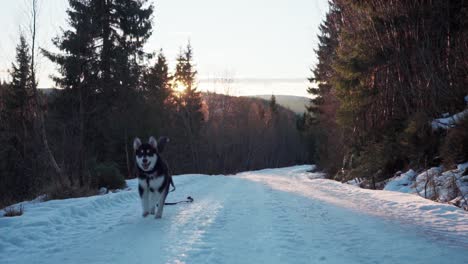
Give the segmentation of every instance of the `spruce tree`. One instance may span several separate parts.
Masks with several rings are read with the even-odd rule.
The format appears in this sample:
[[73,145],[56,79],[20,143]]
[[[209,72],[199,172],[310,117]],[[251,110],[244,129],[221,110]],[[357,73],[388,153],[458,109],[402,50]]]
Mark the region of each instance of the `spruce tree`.
[[143,136],[158,135],[162,135],[163,133],[167,133],[168,127],[173,119],[174,103],[171,86],[172,77],[169,73],[169,69],[166,58],[164,55],[162,50],[160,50],[155,64],[145,70],[142,80],[141,91],[144,97],[144,104],[145,112],[142,116],[141,125],[141,130],[145,132]]
[[31,105],[32,97],[31,61],[30,48],[22,34],[19,43],[16,49],[16,62],[12,64],[12,68],[10,72],[11,78],[11,83],[7,85],[2,85],[2,93],[0,105],[0,120],[1,124],[0,135],[0,143],[2,146],[2,151],[0,151],[0,170],[2,173],[0,180],[3,184],[4,189],[0,189],[0,192],[5,193],[8,198],[12,199],[27,197],[35,184],[33,174],[39,173],[33,169],[33,161],[38,158],[34,155],[37,151],[33,133],[33,118],[34,114]]
[[[151,35],[153,6],[148,4],[148,0],[69,0],[68,19],[70,29],[64,31],[62,35],[53,40],[54,44],[62,52],[55,54],[47,51],[43,52],[49,59],[58,64],[60,76],[53,78],[59,86],[69,90],[65,95],[69,97],[70,104],[68,111],[68,116],[78,117],[76,124],[78,133],[75,144],[77,147],[76,151],[79,158],[78,166],[80,185],[84,185],[87,180],[82,177],[89,174],[84,172],[86,166],[85,162],[89,160],[88,156],[98,161],[115,161],[122,166],[127,158],[120,153],[124,153],[122,139],[127,140],[129,128],[135,127],[137,122],[134,118],[139,95],[137,91],[140,86],[141,77],[143,70],[142,63],[146,55],[142,47]],[[73,164],[77,162],[70,160]]]
[[148,103],[153,104],[163,105],[165,101],[169,98],[172,92],[171,86],[172,77],[169,73],[169,69],[166,58],[164,55],[162,50],[160,50],[155,65],[151,67],[145,72],[143,80],[142,89],[146,99],[147,99]]
[[196,77],[197,72],[194,67],[193,60],[193,50],[189,42],[185,51],[181,51],[177,59],[176,71],[174,75],[175,85],[182,85],[184,88],[179,98],[179,103],[185,113],[186,116],[189,120],[191,133],[197,134],[203,121],[203,116],[201,111],[202,107],[201,93],[197,90]]
[[25,119],[25,112],[31,97],[31,76],[30,69],[31,57],[29,53],[29,47],[23,35],[20,35],[20,42],[16,49],[16,64],[12,65],[11,77],[12,79],[10,86],[9,93],[9,99],[7,102],[9,109],[19,111],[19,119]]
[[197,146],[200,139],[200,133],[203,123],[202,104],[201,93],[197,90],[196,81],[196,76],[197,72],[195,69],[193,62],[193,52],[190,43],[188,43],[185,51],[181,51],[177,59],[176,71],[174,75],[175,85],[184,87],[184,90],[175,95],[179,115],[187,137],[188,137],[188,145],[190,150],[193,167],[197,172],[199,170],[198,163],[198,148]]
[[302,121],[305,129],[303,133],[309,147],[310,156],[316,164],[334,173],[341,168],[343,147],[341,127],[336,122],[336,116],[339,106],[339,102],[336,96],[336,89],[333,84],[335,73],[334,66],[336,62],[340,28],[342,22],[341,15],[341,10],[335,1],[329,1],[330,7],[325,20],[319,27],[321,33],[318,37],[319,41],[317,52],[318,62],[312,71],[313,76],[308,79],[311,85],[308,89],[308,93],[312,96],[312,98]]

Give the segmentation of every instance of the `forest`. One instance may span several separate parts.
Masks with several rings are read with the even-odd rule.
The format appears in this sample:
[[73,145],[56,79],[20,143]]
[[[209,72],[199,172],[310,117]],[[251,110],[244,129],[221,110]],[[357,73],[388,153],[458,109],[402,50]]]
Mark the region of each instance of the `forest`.
[[[154,28],[154,6],[148,1],[119,0],[115,1],[93,1],[69,0],[68,26],[51,41],[59,52],[54,52],[40,48],[40,53],[56,64],[58,71],[53,77],[57,89],[38,89],[35,68],[36,49],[35,20],[32,21],[33,34],[29,36],[22,34],[18,42],[15,60],[10,71],[11,81],[2,81],[0,88],[0,169],[0,207],[45,193],[49,200],[95,194],[101,186],[110,189],[123,188],[126,178],[133,178],[135,170],[132,143],[135,136],[146,140],[151,136],[166,136],[171,139],[164,156],[169,162],[173,174],[189,173],[230,174],[241,171],[306,163],[309,157],[304,141],[304,133],[297,129],[298,118],[293,112],[277,104],[274,95],[268,100],[200,92],[197,86],[197,73],[193,49],[190,42],[180,49],[175,65],[169,65],[163,51],[145,52],[144,47]],[[37,1],[32,1],[31,11],[36,18]],[[222,85],[228,89],[232,81],[226,80]]]
[[330,10],[320,28],[319,46],[316,50],[319,62],[312,72],[309,91],[314,97],[314,105],[309,107],[307,125],[315,136],[314,153],[318,164],[336,180],[345,181],[358,177],[366,179],[368,188],[380,188],[378,183],[393,176],[397,171],[416,170],[442,165],[448,169],[468,160],[468,116],[464,115],[447,129],[432,125],[437,118],[448,117],[464,111],[468,103],[468,3],[464,1],[395,1],[373,0],[364,1],[330,0]]
[[0,264],[135,263],[244,263],[413,264],[468,263],[468,0],[299,0],[285,1],[257,0],[36,0],[6,1],[0,2],[0,20],[3,26],[0,53]]
[[[4,205],[46,193],[51,198],[64,198],[95,194],[100,187],[115,189],[125,185],[125,179],[134,177],[134,163],[131,143],[134,137],[168,136],[171,141],[164,155],[171,165],[172,173],[233,174],[242,171],[310,163],[315,164],[331,178],[345,182],[355,178],[366,179],[363,187],[377,189],[397,172],[412,169],[416,171],[442,165],[448,169],[468,160],[468,119],[466,113],[468,97],[468,8],[466,1],[438,1],[331,0],[326,18],[321,25],[316,52],[318,63],[311,68],[308,91],[312,99],[302,116],[279,105],[273,95],[268,99],[232,96],[200,91],[195,52],[190,41],[183,43],[173,65],[169,64],[163,50],[146,51],[145,45],[157,25],[154,6],[151,1],[141,0],[86,1],[70,0],[67,13],[68,25],[52,40],[54,51],[37,47],[35,25],[37,0],[32,0],[32,34],[20,34],[16,51],[16,58],[11,67],[9,80],[0,82],[0,197]],[[38,89],[35,59],[38,52],[56,65],[58,72],[52,77],[57,87],[48,89]],[[461,112],[459,120],[448,127],[433,125],[439,118],[452,116]],[[219,84],[226,92],[232,89],[233,79],[225,78]]]

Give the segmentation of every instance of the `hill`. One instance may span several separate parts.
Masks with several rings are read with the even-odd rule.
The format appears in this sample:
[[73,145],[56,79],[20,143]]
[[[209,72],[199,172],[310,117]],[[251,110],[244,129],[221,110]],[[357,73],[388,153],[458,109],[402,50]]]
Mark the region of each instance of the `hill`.
[[[310,99],[306,97],[297,96],[283,95],[275,95],[278,104],[283,106],[284,107],[289,109],[297,114],[301,114],[306,111],[305,106],[309,104]],[[253,96],[248,96],[251,97],[260,98],[266,100],[270,100],[271,96],[272,95],[257,95]]]

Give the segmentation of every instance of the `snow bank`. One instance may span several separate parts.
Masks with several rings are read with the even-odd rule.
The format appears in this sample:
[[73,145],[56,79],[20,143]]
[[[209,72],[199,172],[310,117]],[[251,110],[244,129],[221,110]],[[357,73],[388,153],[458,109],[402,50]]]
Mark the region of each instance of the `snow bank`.
[[444,172],[442,167],[434,167],[422,172],[418,175],[412,170],[389,180],[384,189],[385,190],[416,194],[422,197],[436,201],[446,203],[450,203],[466,210],[468,210],[468,175],[463,175],[464,171],[468,168],[468,162],[463,164],[459,164],[455,170],[449,170]]
[[412,170],[407,171],[407,172],[393,178],[389,180],[389,182],[385,185],[384,190],[391,191],[396,191],[404,193],[416,193],[415,189],[412,187],[417,174]]
[[454,239],[468,247],[468,213],[452,205],[437,203],[413,194],[403,193],[393,191],[375,190],[364,189],[332,180],[322,179],[311,179],[313,176],[304,177],[304,174],[300,177],[294,176],[291,177],[280,172],[269,172],[275,174],[276,177],[267,176],[262,171],[245,173],[239,175],[246,179],[266,184],[272,188],[302,195],[310,198],[322,200],[335,205],[352,209],[362,212],[393,220],[397,220],[403,223],[412,225],[416,224],[427,233],[439,237],[443,237],[447,239]]
[[23,208],[23,210],[27,210],[29,208],[33,207],[35,204],[40,203],[41,203],[47,200],[47,196],[44,194],[45,195],[41,195],[32,200],[28,201],[18,202],[20,203],[13,204],[2,209],[0,209],[0,218],[4,217],[4,214],[5,210],[10,209],[16,209]]
[[467,116],[468,116],[468,109],[453,115],[449,117],[439,118],[432,121],[431,125],[433,129],[433,130],[442,129],[447,129],[451,128],[461,120]]

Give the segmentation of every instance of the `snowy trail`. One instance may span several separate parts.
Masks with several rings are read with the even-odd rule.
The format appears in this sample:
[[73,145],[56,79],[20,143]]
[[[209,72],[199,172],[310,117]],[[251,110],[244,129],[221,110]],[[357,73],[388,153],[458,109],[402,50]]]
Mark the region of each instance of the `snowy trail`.
[[[28,204],[24,215],[16,218],[0,218],[0,263],[270,263],[465,263],[468,258],[468,232],[464,225],[468,219],[468,214],[459,210],[444,210],[445,213],[412,209],[415,213],[414,218],[422,223],[421,230],[407,224],[412,216],[402,216],[415,204],[421,207],[438,205],[427,200],[414,202],[411,196],[406,204],[398,193],[396,197],[379,196],[357,188],[349,190],[324,180],[309,180],[317,175],[304,172],[311,166],[300,166],[288,168],[244,173],[237,176],[186,175],[175,177],[177,191],[169,196],[168,201],[184,199],[188,194],[196,198],[194,203],[166,207],[162,219],[142,218],[135,181],[127,182],[133,190],[99,196],[33,204]],[[388,200],[376,214],[371,199]],[[437,235],[423,236],[424,232],[431,229],[431,225],[437,229]],[[395,213],[386,217],[381,212],[389,212],[390,205]],[[360,206],[356,208],[355,200],[361,200]],[[443,225],[447,227],[445,233],[442,229]],[[422,217],[423,212],[430,216]]]

